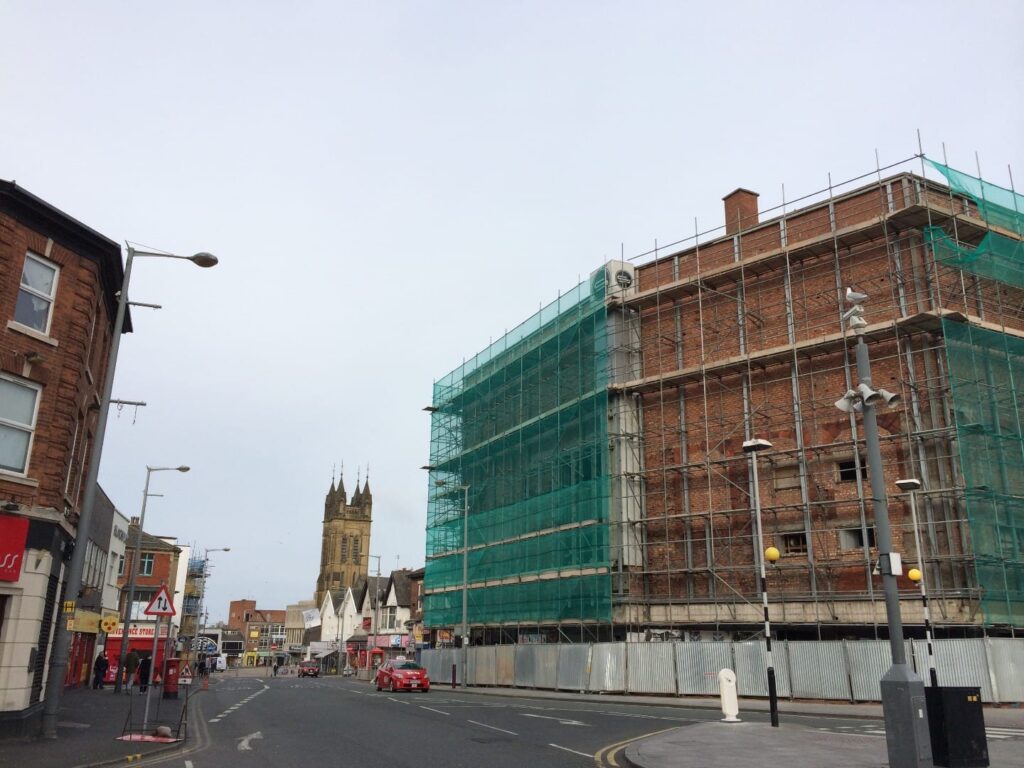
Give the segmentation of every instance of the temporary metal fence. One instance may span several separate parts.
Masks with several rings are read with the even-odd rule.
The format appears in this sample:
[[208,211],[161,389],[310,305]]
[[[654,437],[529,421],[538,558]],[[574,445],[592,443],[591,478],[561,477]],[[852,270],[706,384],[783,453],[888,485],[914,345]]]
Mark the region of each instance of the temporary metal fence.
[[[672,695],[717,695],[719,670],[727,667],[735,671],[740,696],[766,697],[766,656],[763,642],[678,642],[508,645],[468,648],[468,685],[599,692],[621,692]],[[879,681],[891,665],[890,642],[879,640],[842,641],[782,641],[773,644],[773,661],[781,697],[850,701],[880,701]],[[1012,703],[1024,701],[1024,639],[977,639],[934,640],[937,674],[941,685],[979,687],[986,703]],[[462,651],[458,649],[432,649],[422,651],[422,662],[435,685],[450,683],[454,664],[458,684],[462,682]],[[928,685],[926,645],[920,641],[907,642],[907,657]]]

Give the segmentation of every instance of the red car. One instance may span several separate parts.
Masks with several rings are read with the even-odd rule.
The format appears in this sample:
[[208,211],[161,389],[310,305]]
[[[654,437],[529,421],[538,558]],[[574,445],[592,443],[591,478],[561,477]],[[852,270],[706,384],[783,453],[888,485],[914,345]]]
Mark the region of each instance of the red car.
[[430,682],[426,670],[414,662],[400,658],[386,661],[376,670],[375,677],[376,690],[380,691],[386,688],[392,692],[403,690],[429,692]]

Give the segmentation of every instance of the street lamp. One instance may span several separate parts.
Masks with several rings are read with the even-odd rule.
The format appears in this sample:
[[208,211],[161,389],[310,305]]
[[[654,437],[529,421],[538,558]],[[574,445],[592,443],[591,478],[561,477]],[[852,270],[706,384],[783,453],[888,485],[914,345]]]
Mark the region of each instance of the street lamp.
[[[173,471],[186,472],[190,471],[190,467],[183,465],[176,467],[146,467],[147,471],[142,505],[135,543],[132,556],[132,563],[129,570],[128,591],[128,598],[123,611],[122,628],[122,640],[120,646],[114,692],[119,693],[122,687],[122,681],[128,642],[132,608],[134,603],[136,580],[138,575],[142,535],[148,498],[154,494],[149,494],[149,488],[151,473],[159,471]],[[155,658],[151,663],[155,664]]]
[[[463,544],[462,548],[463,564],[462,612],[462,687],[467,688],[469,631],[468,624],[468,525],[469,493],[470,485],[456,485],[451,487],[462,491],[464,496],[463,513]],[[435,485],[439,487],[450,487],[444,480],[436,480]]]
[[[66,602],[76,603],[81,593],[86,551],[85,543],[89,538],[107,420],[110,407],[120,340],[123,331],[128,302],[128,291],[133,260],[135,256],[170,258],[188,260],[203,268],[214,267],[218,262],[217,257],[204,251],[188,256],[136,250],[131,244],[127,244],[127,253],[111,339],[91,458],[85,484],[83,500],[75,536],[76,545],[67,572],[65,583]],[[68,662],[71,635],[62,616],[55,624],[53,646],[47,681],[42,722],[43,737],[57,738],[57,723],[65,673]]]
[[[773,661],[765,563],[766,558],[774,562],[779,559],[779,551],[774,547],[769,547],[758,557],[760,569],[760,582],[763,612],[766,653],[767,673],[771,726],[779,727],[777,687]],[[755,513],[757,539],[754,550],[760,554],[763,543],[763,536],[759,487],[757,452],[764,450],[770,450],[773,446],[768,440],[756,438],[744,442],[742,446],[744,452],[750,455],[753,472],[753,494]]]
[[918,564],[918,568],[913,568],[908,571],[908,577],[918,584],[922,601],[930,681],[932,687],[937,688],[938,684],[933,648],[933,641],[925,577],[925,566],[916,511],[916,492],[921,489],[921,481],[915,478],[896,480],[897,487],[901,490],[909,492],[912,521]]
[[880,685],[890,768],[912,768],[931,766],[929,723],[922,713],[925,694],[923,683],[907,662],[899,600],[897,577],[903,573],[900,555],[893,552],[878,428],[875,410],[878,404],[895,405],[899,400],[899,395],[872,386],[869,352],[864,337],[864,331],[868,324],[863,316],[867,295],[847,288],[846,300],[853,305],[842,317],[857,336],[856,363],[860,383],[856,389],[851,389],[836,402],[836,407],[852,416],[856,412],[863,413],[864,439],[870,479],[880,570],[882,575],[892,660],[892,666],[881,679]]

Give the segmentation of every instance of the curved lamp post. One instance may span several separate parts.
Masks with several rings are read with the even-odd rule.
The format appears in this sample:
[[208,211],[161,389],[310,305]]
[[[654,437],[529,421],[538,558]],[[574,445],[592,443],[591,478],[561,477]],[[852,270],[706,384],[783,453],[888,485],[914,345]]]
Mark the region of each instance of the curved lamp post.
[[141,551],[141,541],[144,525],[147,502],[150,496],[149,489],[151,474],[158,471],[171,471],[186,472],[190,471],[190,467],[183,465],[176,467],[146,467],[146,478],[138,528],[132,555],[132,562],[130,567],[127,587],[128,591],[128,597],[122,615],[122,640],[120,648],[114,689],[114,693],[121,692],[124,667],[127,651],[132,609],[134,604],[136,582],[138,574]]
[[[95,434],[76,534],[75,543],[81,542],[83,546],[75,546],[67,572],[64,592],[67,602],[75,603],[81,594],[87,541],[90,531],[107,420],[110,406],[119,347],[128,303],[128,291],[133,260],[137,256],[167,258],[188,260],[203,268],[214,267],[219,260],[210,253],[202,252],[189,256],[138,250],[127,243],[127,253],[113,328]],[[57,723],[70,645],[71,635],[62,615],[55,623],[54,639],[44,698],[42,725],[43,737],[57,738]]]

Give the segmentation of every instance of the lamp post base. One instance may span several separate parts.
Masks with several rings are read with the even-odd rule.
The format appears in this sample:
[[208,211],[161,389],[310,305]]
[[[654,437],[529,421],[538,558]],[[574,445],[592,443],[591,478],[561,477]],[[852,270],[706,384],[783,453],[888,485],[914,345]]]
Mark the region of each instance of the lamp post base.
[[907,664],[894,664],[880,681],[881,693],[890,768],[932,768],[933,762],[924,684]]

